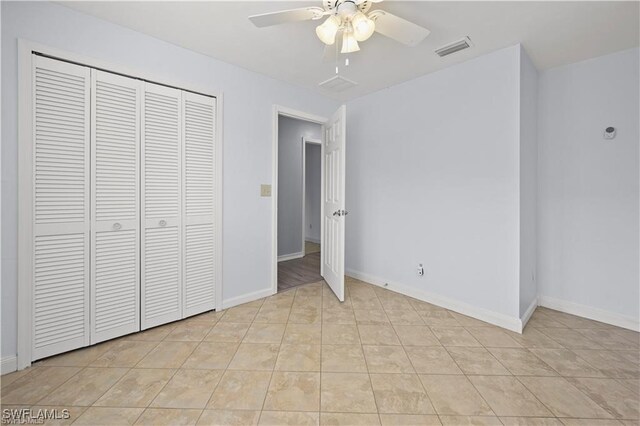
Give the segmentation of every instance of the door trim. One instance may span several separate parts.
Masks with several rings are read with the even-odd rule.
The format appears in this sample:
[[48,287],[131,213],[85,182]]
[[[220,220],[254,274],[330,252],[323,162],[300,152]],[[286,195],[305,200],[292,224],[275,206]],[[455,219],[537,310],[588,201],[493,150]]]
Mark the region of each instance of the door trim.
[[278,250],[278,234],[277,230],[278,210],[278,127],[278,120],[279,116],[294,118],[318,124],[325,125],[328,119],[324,117],[304,112],[278,105],[273,105],[272,122],[272,187],[271,196],[272,200],[271,204],[272,224],[271,235],[272,233],[272,253],[271,290],[271,294],[277,294]]
[[[309,138],[302,137],[302,236],[301,234],[302,242],[302,249],[301,251],[303,256],[306,255],[305,249],[306,239],[305,237],[306,233],[306,152],[307,144],[319,145],[321,149],[321,163],[322,161],[322,154],[323,148],[321,139]],[[321,195],[322,193],[322,187],[323,183],[321,178]],[[320,164],[321,171],[322,173],[322,164]],[[322,208],[322,202],[321,204],[321,210]]]
[[223,132],[224,102],[223,92],[214,88],[190,83],[173,78],[169,79],[165,75],[149,70],[144,70],[67,51],[19,38],[18,44],[18,185],[17,296],[16,353],[18,370],[30,367],[32,360],[32,284],[31,279],[32,263],[33,219],[33,194],[32,160],[33,156],[32,59],[34,52],[51,58],[73,63],[162,85],[202,94],[216,99],[216,165],[215,187],[216,229],[221,231],[215,235],[216,301],[216,310],[222,310],[223,289],[223,155],[224,136]]

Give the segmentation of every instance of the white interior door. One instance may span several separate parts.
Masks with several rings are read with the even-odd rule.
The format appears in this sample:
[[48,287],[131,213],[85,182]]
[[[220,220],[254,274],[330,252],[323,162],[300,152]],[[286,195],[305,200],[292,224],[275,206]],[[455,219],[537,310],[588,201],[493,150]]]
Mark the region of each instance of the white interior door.
[[33,194],[32,289],[32,359],[37,359],[89,345],[89,299],[90,181],[89,177],[90,163],[90,68],[33,55],[33,183]]
[[181,236],[182,182],[181,160],[182,146],[182,132],[181,91],[176,89],[149,83],[145,83],[142,107],[142,195],[141,200],[142,226],[141,251],[142,255],[141,284],[141,328],[145,329],[182,318],[182,240]]
[[323,210],[321,256],[321,273],[325,280],[334,292],[340,301],[344,301],[344,273],[345,241],[345,217],[347,213],[345,209],[345,153],[346,131],[346,108],[343,104],[334,114],[324,128],[324,146],[322,178],[323,184]]
[[91,141],[92,177],[91,308],[91,344],[140,330],[139,313],[140,309],[139,242],[139,185],[140,105],[141,81],[97,70],[92,70],[92,136]]

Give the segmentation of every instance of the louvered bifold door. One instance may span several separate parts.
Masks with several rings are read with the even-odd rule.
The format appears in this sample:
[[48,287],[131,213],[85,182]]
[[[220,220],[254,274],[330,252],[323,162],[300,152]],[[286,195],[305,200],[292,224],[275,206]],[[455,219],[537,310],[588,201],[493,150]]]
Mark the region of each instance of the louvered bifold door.
[[90,217],[89,180],[90,145],[89,141],[90,123],[90,70],[84,67],[33,55],[33,136],[34,149],[33,168],[33,230],[32,359],[38,359],[84,346],[89,345],[89,243]]
[[215,309],[215,266],[215,233],[220,231],[215,229],[215,160],[215,147],[216,99],[188,92],[182,92],[184,125],[183,142],[184,146],[183,157],[183,191],[184,195],[183,234],[184,247],[183,278],[184,295],[183,316],[188,316]]
[[182,318],[182,255],[181,232],[182,188],[181,155],[182,150],[181,133],[182,120],[181,101],[181,90],[145,83],[143,99],[142,130],[142,188],[141,192],[142,236],[141,324],[144,329]]
[[92,69],[92,182],[91,305],[91,340],[92,344],[140,330],[139,310],[140,290],[139,222],[139,170],[141,81]]

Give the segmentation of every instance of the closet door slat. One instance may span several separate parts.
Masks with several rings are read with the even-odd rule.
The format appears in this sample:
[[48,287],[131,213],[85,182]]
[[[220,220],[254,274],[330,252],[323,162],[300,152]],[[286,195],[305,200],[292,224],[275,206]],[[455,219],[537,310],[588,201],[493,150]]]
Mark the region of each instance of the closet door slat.
[[91,344],[96,343],[140,330],[139,302],[140,298],[140,267],[139,244],[140,224],[139,207],[140,117],[141,81],[97,70],[92,70],[92,227],[91,262],[92,266],[91,307]]
[[142,240],[142,274],[141,325],[144,329],[182,318],[182,227],[181,220],[182,202],[181,198],[182,174],[181,169],[182,157],[182,117],[181,90],[145,83],[144,88],[142,122],[142,223],[143,227]]
[[182,97],[184,122],[183,127],[183,184],[184,202],[183,217],[184,257],[183,272],[184,294],[184,317],[215,309],[215,265],[215,233],[220,231],[215,229],[215,157],[216,99],[184,91]]
[[[33,177],[34,181],[33,196],[33,243],[32,356],[34,360],[89,345],[89,294],[90,182],[89,178],[90,96],[90,68],[33,55],[33,122],[34,140]],[[60,300],[64,301],[64,316],[60,316],[56,309]],[[52,140],[58,141],[56,145],[51,145]]]

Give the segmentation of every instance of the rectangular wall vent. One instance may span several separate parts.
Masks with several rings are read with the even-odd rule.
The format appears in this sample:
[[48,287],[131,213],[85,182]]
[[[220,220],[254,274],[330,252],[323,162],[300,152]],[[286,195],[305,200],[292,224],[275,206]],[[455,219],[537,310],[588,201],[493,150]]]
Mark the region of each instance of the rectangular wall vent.
[[441,57],[443,57],[468,48],[474,46],[468,36],[462,39],[441,47],[434,51]]
[[357,85],[357,83],[340,75],[337,75],[327,80],[320,83],[319,82],[319,86],[323,89],[334,92],[340,92],[355,86]]

